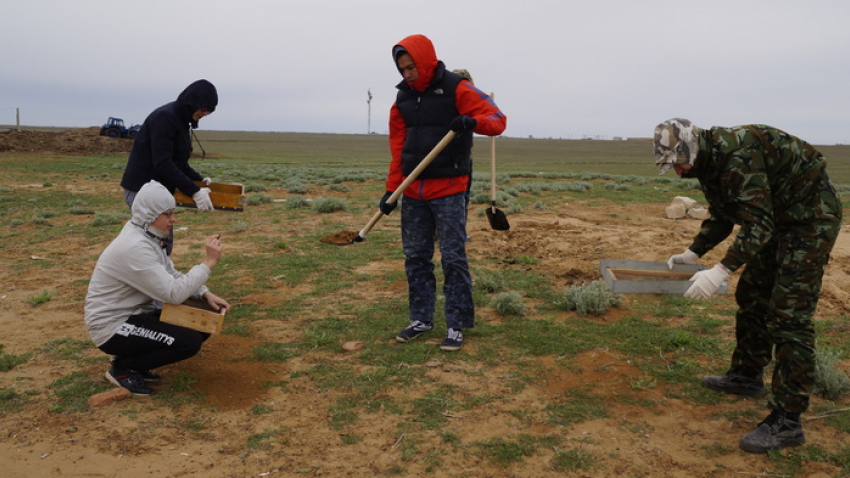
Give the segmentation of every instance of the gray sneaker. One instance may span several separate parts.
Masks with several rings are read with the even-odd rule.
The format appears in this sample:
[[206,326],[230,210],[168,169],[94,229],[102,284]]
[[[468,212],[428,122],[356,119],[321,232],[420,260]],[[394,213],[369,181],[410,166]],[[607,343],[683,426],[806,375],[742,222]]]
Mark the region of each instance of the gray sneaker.
[[774,411],[763,421],[759,423],[756,430],[742,437],[739,443],[740,448],[751,453],[764,454],[771,450],[776,450],[791,446],[798,446],[805,443],[805,437],[800,422],[787,417],[784,412]]
[[402,343],[406,343],[410,340],[424,333],[432,331],[434,327],[432,323],[427,323],[419,321],[413,321],[409,326],[404,329],[396,336],[396,340]]
[[705,387],[723,393],[747,396],[760,397],[766,395],[767,391],[764,387],[763,379],[761,375],[755,378],[751,378],[734,372],[730,372],[725,375],[719,376],[709,376],[703,377],[701,384]]

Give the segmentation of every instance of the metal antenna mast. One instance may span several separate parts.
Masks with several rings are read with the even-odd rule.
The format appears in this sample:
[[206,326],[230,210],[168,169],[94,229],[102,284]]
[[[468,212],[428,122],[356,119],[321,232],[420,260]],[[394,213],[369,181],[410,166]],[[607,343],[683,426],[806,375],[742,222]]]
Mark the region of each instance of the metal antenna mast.
[[367,101],[368,109],[367,130],[367,134],[371,134],[371,103],[373,95],[372,96],[371,91],[369,88],[367,91],[368,98]]

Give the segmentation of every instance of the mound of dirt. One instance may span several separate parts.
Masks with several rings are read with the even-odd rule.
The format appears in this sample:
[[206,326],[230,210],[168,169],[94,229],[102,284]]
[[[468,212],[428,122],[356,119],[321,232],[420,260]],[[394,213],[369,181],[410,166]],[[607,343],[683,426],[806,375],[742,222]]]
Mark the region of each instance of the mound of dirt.
[[99,127],[90,127],[57,131],[15,130],[0,132],[0,152],[23,153],[54,153],[63,155],[84,156],[103,156],[130,152],[133,143],[133,139],[113,138],[99,135]]

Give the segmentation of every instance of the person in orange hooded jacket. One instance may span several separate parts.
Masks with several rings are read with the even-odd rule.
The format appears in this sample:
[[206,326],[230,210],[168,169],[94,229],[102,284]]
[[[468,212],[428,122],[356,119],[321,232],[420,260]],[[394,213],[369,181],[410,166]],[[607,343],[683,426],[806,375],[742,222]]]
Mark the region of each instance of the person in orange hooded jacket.
[[434,271],[435,232],[439,240],[444,281],[445,309],[447,335],[440,347],[444,350],[457,350],[463,346],[462,329],[474,327],[474,306],[472,298],[472,284],[466,253],[466,193],[471,171],[471,153],[473,133],[491,136],[502,134],[506,126],[506,117],[489,97],[461,76],[450,71],[438,59],[432,42],[423,35],[410,35],[392,48],[393,59],[404,80],[397,85],[397,98],[391,108],[389,123],[389,140],[392,158],[386,183],[386,193],[379,204],[383,213],[388,215],[398,204],[387,202],[392,193],[451,129],[457,135],[404,191],[401,210],[401,229],[409,298],[409,325],[396,336],[398,342],[405,342],[433,329],[436,300],[436,279]]

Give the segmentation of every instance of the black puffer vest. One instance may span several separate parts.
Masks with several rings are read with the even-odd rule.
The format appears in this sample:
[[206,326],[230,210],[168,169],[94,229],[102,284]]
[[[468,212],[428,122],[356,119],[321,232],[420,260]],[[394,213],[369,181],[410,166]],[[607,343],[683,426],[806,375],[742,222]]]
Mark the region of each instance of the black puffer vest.
[[[396,105],[407,126],[407,136],[402,152],[402,174],[408,176],[425,156],[435,147],[448,131],[448,125],[459,113],[456,107],[455,90],[463,77],[446,70],[443,63],[439,61],[432,83],[427,90],[420,92],[413,90],[403,80],[398,86]],[[469,175],[471,171],[471,162],[472,132],[464,132],[458,134],[420,175],[420,179],[451,177]]]

